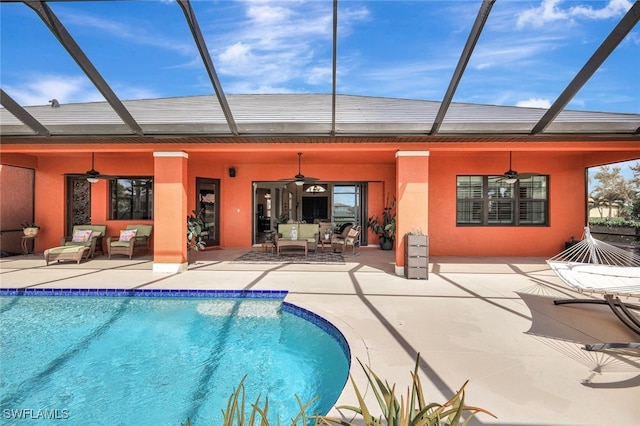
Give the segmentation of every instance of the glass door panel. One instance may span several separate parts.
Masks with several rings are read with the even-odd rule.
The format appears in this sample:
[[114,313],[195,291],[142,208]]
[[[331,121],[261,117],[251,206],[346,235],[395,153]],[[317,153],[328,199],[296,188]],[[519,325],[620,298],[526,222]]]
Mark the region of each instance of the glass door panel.
[[202,238],[207,246],[214,246],[219,245],[219,202],[219,189],[220,179],[196,178],[196,186],[197,208],[203,210],[204,214],[203,220],[205,225],[202,234]]

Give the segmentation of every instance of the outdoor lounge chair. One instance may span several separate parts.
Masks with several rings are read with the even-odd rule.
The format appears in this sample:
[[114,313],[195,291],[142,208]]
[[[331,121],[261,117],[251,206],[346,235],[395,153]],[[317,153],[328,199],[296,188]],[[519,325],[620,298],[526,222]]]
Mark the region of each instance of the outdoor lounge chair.
[[[620,300],[621,296],[640,298],[640,257],[630,252],[595,239],[590,235],[589,228],[585,228],[585,234],[583,240],[550,259],[546,262],[560,279],[572,289],[580,293],[602,295],[603,299],[594,298],[582,299],[567,299],[555,300],[553,304],[560,305],[577,303],[600,304],[608,305],[619,320],[635,333],[640,335],[640,318],[631,310],[640,310],[640,305],[625,303]],[[612,348],[640,348],[640,343],[603,343],[599,344],[586,345],[586,350],[598,350]]]
[[107,230],[107,225],[73,225],[72,236],[63,236],[60,241],[60,246],[82,246],[89,247],[90,251],[88,255],[89,258],[94,258],[96,250],[103,253],[102,242]]
[[67,246],[61,246],[48,249],[43,252],[47,267],[51,261],[60,261],[67,260],[74,261],[78,264],[80,264],[81,260],[89,258],[91,248],[80,245],[71,245]]
[[109,237],[107,240],[107,248],[109,259],[115,254],[127,255],[131,259],[134,253],[141,250],[148,252],[150,251],[150,237],[153,229],[153,225],[139,224],[135,224],[131,225],[127,225],[126,229],[121,231],[119,237]]

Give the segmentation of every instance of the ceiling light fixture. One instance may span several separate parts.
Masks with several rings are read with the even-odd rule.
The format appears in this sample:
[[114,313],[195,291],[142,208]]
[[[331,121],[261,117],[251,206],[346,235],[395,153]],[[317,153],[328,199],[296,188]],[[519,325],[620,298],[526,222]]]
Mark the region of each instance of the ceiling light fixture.
[[305,192],[312,193],[321,193],[326,192],[326,188],[324,186],[315,184],[316,185],[311,185],[306,188],[305,191]]

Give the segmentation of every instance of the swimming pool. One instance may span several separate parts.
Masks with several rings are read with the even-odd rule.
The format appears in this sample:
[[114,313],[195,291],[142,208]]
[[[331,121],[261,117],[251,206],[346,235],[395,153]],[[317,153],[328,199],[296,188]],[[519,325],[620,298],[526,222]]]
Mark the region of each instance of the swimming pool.
[[319,398],[307,412],[324,414],[334,405],[346,382],[349,368],[349,348],[339,331],[329,323],[311,312],[284,302],[282,292],[237,293],[199,292],[172,292],[60,290],[28,293],[39,297],[6,296],[11,292],[4,290],[0,299],[0,391],[2,424],[24,424],[24,418],[44,420],[40,424],[58,424],[64,418],[66,424],[116,425],[135,424],[176,426],[190,418],[197,425],[220,424],[228,398],[246,373],[245,386],[248,407],[261,394],[261,406],[268,395],[271,424],[276,424],[276,414],[284,424],[300,411],[295,396],[306,402],[319,395]]

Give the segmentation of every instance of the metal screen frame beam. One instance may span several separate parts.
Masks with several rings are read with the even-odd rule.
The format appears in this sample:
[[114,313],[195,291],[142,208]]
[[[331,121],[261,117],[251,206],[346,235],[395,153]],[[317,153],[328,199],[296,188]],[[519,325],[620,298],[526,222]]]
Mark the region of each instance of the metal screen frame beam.
[[92,63],[51,9],[41,0],[23,0],[23,3],[35,11],[62,45],[72,57],[104,97],[114,110],[133,133],[143,136],[144,133],[142,129]]
[[35,118],[2,89],[0,87],[0,103],[3,106],[20,121],[33,130],[40,136],[50,136],[50,131]]
[[335,136],[336,132],[336,110],[337,88],[336,90],[337,82],[337,33],[338,11],[338,0],[333,0],[333,35],[332,58],[332,107],[331,130],[330,132],[331,136]]
[[201,31],[194,11],[189,0],[177,0],[184,13],[186,20],[194,38],[194,40],[199,51],[223,112],[230,130],[235,136],[239,135],[239,130],[233,116],[221,84],[219,80],[205,41]]
[[640,19],[640,0],[637,0],[583,67],[533,128],[529,134],[537,134],[543,132],[560,113],[582,87],[591,77],[625,37],[630,32]]
[[496,0],[483,0],[475,21],[462,53],[444,97],[442,101],[431,129],[430,134],[437,134],[451,103],[456,90],[458,86],[485,24],[493,5]]

